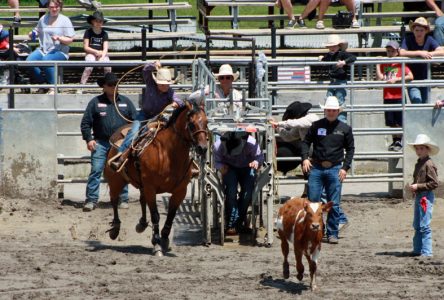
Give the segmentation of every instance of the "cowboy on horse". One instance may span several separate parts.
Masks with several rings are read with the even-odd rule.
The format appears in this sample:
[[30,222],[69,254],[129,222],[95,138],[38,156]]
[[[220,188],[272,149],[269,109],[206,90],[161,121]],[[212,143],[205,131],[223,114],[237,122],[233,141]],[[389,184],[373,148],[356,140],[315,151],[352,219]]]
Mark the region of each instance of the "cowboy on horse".
[[[146,64],[143,69],[143,76],[146,86],[142,99],[142,108],[133,122],[131,129],[126,136],[123,142],[118,149],[118,153],[109,160],[108,163],[114,171],[120,171],[124,165],[124,163],[127,159],[130,152],[130,146],[135,138],[137,137],[142,121],[146,121],[152,119],[157,116],[170,104],[173,108],[183,107],[184,103],[169,85],[175,82],[172,78],[170,69],[161,67],[160,61],[154,61],[156,62]],[[157,75],[153,74],[153,70],[157,70]]]

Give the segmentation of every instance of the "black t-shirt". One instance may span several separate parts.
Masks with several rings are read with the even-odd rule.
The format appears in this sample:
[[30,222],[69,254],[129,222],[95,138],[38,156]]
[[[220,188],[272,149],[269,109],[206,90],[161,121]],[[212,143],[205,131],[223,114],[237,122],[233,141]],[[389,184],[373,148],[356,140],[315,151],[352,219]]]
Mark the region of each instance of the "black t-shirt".
[[[404,2],[403,5],[403,10],[404,12],[415,11],[428,11],[432,10],[428,6],[425,1],[421,1],[417,2]],[[402,22],[403,20],[404,24],[408,24],[410,20],[414,21],[417,17],[402,17]],[[441,8],[441,1],[435,1],[436,5]]]
[[90,47],[96,50],[103,50],[103,46],[105,41],[108,41],[108,35],[106,31],[102,30],[100,34],[95,34],[92,28],[89,29],[84,32],[84,39],[89,39],[89,47]]

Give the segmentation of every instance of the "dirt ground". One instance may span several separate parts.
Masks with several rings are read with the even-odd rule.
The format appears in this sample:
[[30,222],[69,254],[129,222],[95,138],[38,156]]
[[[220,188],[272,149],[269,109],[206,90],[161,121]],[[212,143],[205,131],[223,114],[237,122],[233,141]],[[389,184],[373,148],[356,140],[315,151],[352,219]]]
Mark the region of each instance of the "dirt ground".
[[[318,272],[319,290],[313,293],[309,289],[308,267],[304,259],[306,270],[304,279],[300,283],[295,276],[294,258],[291,254],[291,278],[285,281],[282,276],[282,258],[279,239],[269,248],[228,243],[223,247],[214,244],[207,247],[200,245],[199,217],[185,206],[179,213],[175,225],[172,251],[167,256],[160,258],[152,256],[150,239],[151,231],[150,226],[145,233],[137,234],[134,229],[140,215],[140,208],[135,198],[131,199],[130,210],[121,211],[122,229],[119,238],[115,241],[110,240],[106,232],[112,217],[112,208],[105,203],[91,213],[83,213],[80,202],[65,200],[61,205],[57,202],[16,199],[0,199],[0,299],[296,299],[442,299],[444,292],[444,205],[441,198],[437,200],[434,208],[433,223],[434,257],[427,259],[406,257],[406,253],[411,250],[412,230],[412,206],[410,201],[377,198],[369,196],[343,196],[343,207],[349,217],[351,225],[343,234],[338,245],[323,244]],[[158,197],[158,205],[165,207],[165,197]],[[162,213],[162,223],[166,217]]]

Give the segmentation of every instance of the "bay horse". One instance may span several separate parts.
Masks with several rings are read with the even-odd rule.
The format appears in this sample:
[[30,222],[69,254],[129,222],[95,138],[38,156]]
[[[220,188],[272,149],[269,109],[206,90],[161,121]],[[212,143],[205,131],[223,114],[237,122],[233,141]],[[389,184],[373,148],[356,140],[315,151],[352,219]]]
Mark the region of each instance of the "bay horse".
[[[153,229],[152,237],[153,251],[156,256],[162,256],[169,248],[169,237],[176,212],[186,195],[187,187],[192,175],[192,160],[190,156],[190,150],[193,145],[197,153],[202,156],[206,154],[208,138],[207,125],[208,121],[205,112],[202,107],[185,100],[185,105],[175,110],[165,127],[159,131],[150,145],[142,152],[137,160],[130,155],[126,165],[129,182],[140,190],[140,201],[142,216],[136,226],[136,230],[139,234],[144,231],[148,225],[146,217],[146,204],[149,207]],[[121,173],[117,173],[107,164],[104,175],[108,182],[110,191],[110,196],[114,215],[109,232],[110,238],[114,240],[118,237],[121,223],[118,212],[119,195],[127,182]],[[167,218],[160,234],[159,229],[160,216],[157,208],[156,195],[162,193],[172,193],[169,201]],[[108,154],[108,160],[116,154],[117,150],[113,147]]]

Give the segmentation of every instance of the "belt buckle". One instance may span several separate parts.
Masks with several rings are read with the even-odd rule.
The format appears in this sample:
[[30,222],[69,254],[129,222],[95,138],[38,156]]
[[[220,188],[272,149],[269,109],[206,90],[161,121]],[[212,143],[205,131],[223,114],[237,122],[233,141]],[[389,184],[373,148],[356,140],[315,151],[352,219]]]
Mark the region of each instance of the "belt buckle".
[[321,166],[324,168],[328,168],[332,167],[332,162],[328,161],[321,161]]

